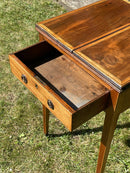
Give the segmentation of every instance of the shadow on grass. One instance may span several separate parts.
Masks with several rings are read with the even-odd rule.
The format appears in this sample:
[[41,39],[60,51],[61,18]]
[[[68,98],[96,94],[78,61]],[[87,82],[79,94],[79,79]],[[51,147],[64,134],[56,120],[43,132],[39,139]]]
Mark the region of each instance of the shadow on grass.
[[130,148],[130,138],[129,138],[125,140],[125,144]]
[[[72,136],[83,135],[88,134],[88,135],[92,133],[96,133],[102,131],[103,127],[104,126],[99,126],[101,127],[91,128],[93,129],[88,129],[76,130],[72,132],[67,132],[59,134],[48,134],[48,138],[55,137],[68,136]],[[116,129],[119,129],[130,128],[130,123],[126,123],[124,124],[118,124],[116,127]],[[126,139],[128,140],[125,140],[125,144],[129,147],[130,147],[130,139]]]

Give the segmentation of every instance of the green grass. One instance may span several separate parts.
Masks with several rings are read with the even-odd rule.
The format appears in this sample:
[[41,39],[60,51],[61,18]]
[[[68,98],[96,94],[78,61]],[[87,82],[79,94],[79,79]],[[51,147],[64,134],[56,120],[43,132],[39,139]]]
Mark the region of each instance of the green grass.
[[[32,44],[38,42],[38,34],[35,28],[35,23],[58,15],[66,11],[63,8],[51,1],[43,0],[35,1],[37,0],[12,0],[1,1],[0,2],[0,173],[6,173],[10,172],[17,173],[60,173],[94,173],[95,171],[97,160],[102,127],[104,119],[104,114],[103,112],[80,127],[72,134],[68,132],[60,122],[51,114],[49,133],[52,134],[48,137],[45,137],[43,133],[42,110],[42,105],[13,75],[10,70],[8,54],[16,51]],[[106,167],[106,173],[128,173],[130,170],[130,154],[129,150],[130,144],[130,124],[129,120],[130,116],[130,110],[127,110],[120,116],[111,148]]]

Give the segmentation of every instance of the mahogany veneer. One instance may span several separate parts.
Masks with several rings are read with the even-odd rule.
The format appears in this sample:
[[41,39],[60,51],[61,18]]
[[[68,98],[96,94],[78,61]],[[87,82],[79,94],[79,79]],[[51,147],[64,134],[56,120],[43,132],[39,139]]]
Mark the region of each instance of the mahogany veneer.
[[104,171],[111,143],[116,126],[119,114],[130,107],[130,4],[128,0],[102,0],[93,4],[53,18],[36,24],[36,28],[39,33],[39,43],[24,49],[13,54],[9,55],[10,61],[11,69],[15,76],[40,100],[43,105],[44,134],[48,134],[49,120],[49,110],[71,131],[79,126],[103,110],[106,112],[99,153],[97,168],[97,173],[103,173]]
[[49,19],[45,21],[40,22],[36,25],[36,29],[42,34],[46,33],[51,37],[57,42],[67,49],[71,51],[80,47],[84,45],[92,42],[103,37],[112,33],[124,27],[129,25],[130,21],[130,9],[129,4],[122,0],[102,0],[95,3],[67,13],[54,18]]
[[75,51],[75,54],[79,55],[82,60],[85,61],[86,61],[92,66],[99,72],[103,75],[105,79],[106,79],[115,85],[120,89],[121,89],[130,82],[130,26],[129,26],[117,33],[108,37],[105,37],[105,38],[90,45],[87,45]]

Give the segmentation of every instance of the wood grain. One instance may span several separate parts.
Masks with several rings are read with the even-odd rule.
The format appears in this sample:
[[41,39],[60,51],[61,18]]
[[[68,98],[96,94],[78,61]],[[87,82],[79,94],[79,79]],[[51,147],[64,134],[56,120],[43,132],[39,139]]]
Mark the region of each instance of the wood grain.
[[44,36],[43,35],[39,33],[39,42],[43,41],[44,40]]
[[63,55],[50,61],[40,65],[34,68],[43,76],[53,85],[78,108],[79,108],[97,97],[106,91],[106,88],[101,85],[93,78],[87,73],[79,67],[72,61],[67,58],[67,57]]
[[67,13],[58,17],[41,22],[36,25],[36,28],[38,28],[46,32],[52,37],[62,44],[64,46],[72,51],[72,50],[84,45],[85,44],[106,35],[106,34],[110,34],[113,30],[117,30],[125,25],[128,25],[130,22],[130,5],[122,0],[108,0],[106,1],[102,1],[90,6],[87,6],[83,8],[74,11],[70,13]]
[[118,118],[120,114],[121,113],[125,110],[129,108],[130,108],[130,84],[123,92],[119,94],[119,93],[114,91],[113,89],[111,92],[111,99],[110,97],[108,106],[105,111],[106,113],[104,124],[101,141],[99,152],[98,162],[97,166],[97,170],[96,173],[103,173],[105,168],[106,163],[110,148],[111,143],[114,133],[117,123]]
[[[71,129],[71,116],[75,111],[68,105],[58,96],[47,86],[43,86],[35,77],[35,74],[28,69],[18,58],[13,55],[10,55],[10,63],[12,72],[27,88],[40,100],[42,104],[54,114],[70,131]],[[49,106],[48,107],[47,101],[50,100],[53,102],[53,103],[55,107],[53,111]],[[28,84],[26,84],[22,81],[21,76],[23,74],[25,74],[28,80]],[[36,83],[38,87],[38,90],[35,86]]]
[[[43,105],[53,113],[71,132],[75,128],[76,128],[87,120],[91,118],[97,114],[95,113],[102,111],[106,107],[107,103],[107,99],[105,99],[109,92],[108,90],[87,73],[79,67],[72,61],[63,55],[59,56],[60,55],[55,49],[48,45],[44,42],[39,42],[41,43],[36,44],[9,56],[10,58],[10,63],[13,74],[41,101]],[[79,108],[73,109],[66,101],[61,95],[57,95],[57,92],[51,88],[46,84],[42,84],[42,77],[40,81],[36,78],[36,74],[31,69],[36,68],[40,61],[40,64],[45,66],[45,75],[51,84],[56,86],[59,91],[64,94],[65,90],[69,91],[70,93],[66,95],[68,100],[72,97],[71,101],[75,103],[75,98],[78,105],[79,104]],[[46,134],[48,131],[48,116],[44,110],[44,130]],[[54,109],[51,109],[48,104],[48,99],[54,104]],[[23,73],[26,77],[28,81],[27,84],[21,79]],[[81,117],[81,121],[77,122],[75,126],[73,123]],[[96,107],[98,103],[102,103],[100,107]],[[88,115],[85,117],[85,111],[88,111]],[[42,67],[42,74],[44,71],[43,66]],[[58,55],[58,57],[53,56],[51,55]],[[45,46],[45,50],[41,49]],[[38,55],[36,53],[38,49]],[[32,62],[30,60],[32,56]]]
[[77,112],[72,115],[72,129],[75,129],[81,125],[85,122],[87,121],[102,111],[105,110],[108,105],[109,104],[107,104],[110,98],[109,90],[107,90],[103,93],[102,94],[102,95],[97,96],[95,100],[91,100],[88,104],[88,105],[85,106],[80,108]]
[[101,72],[108,77],[118,84],[121,88],[125,86],[126,84],[130,83],[130,27],[127,28],[123,31],[112,37],[110,37],[101,41],[98,43],[91,46],[92,45],[87,45],[81,48],[76,50],[75,52],[79,53],[81,57],[82,58],[93,66],[99,71]]
[[[120,92],[120,89],[119,89],[113,85],[113,84],[108,81],[105,80],[107,79],[103,78],[105,77],[99,76],[99,74],[85,63],[82,61],[76,56],[75,56],[73,52],[69,52],[69,51],[62,47],[56,42],[46,34],[44,34],[44,37],[46,41],[47,42],[58,50],[68,58],[71,60],[77,65],[81,68],[88,73],[97,80],[97,81],[108,89],[111,90],[111,88],[113,88],[119,92]],[[37,31],[41,34],[42,34],[40,30]]]
[[[10,56],[10,63],[12,71],[17,78],[42,102],[44,115],[43,117],[44,121],[44,131],[46,135],[48,132],[49,115],[48,109],[71,131],[73,130],[100,112],[105,109],[106,113],[103,130],[99,154],[97,169],[97,173],[103,173],[104,171],[112,139],[119,115],[123,111],[130,107],[130,45],[130,34],[130,30],[126,29],[130,27],[130,8],[128,0],[103,0],[96,3],[62,15],[37,24],[36,28],[39,32],[39,41],[46,40],[52,45],[45,42],[29,47]],[[77,107],[73,109],[64,98],[57,94],[55,90],[46,84],[44,85],[40,82],[44,78],[71,102]],[[24,83],[21,78],[22,73],[28,78],[28,83]],[[47,105],[49,99],[54,104],[54,109],[51,109],[48,104]],[[36,70],[43,77],[38,80],[36,78]],[[81,59],[82,58],[93,66],[86,64]],[[115,84],[118,84],[121,87],[117,89]],[[105,76],[99,75],[98,70],[104,75]],[[96,70],[92,68],[92,66],[96,67]],[[111,81],[115,81],[114,85]],[[118,91],[113,90],[111,86],[116,90]],[[80,57],[76,56],[74,55],[79,55]],[[123,90],[117,90],[121,88]],[[108,88],[107,90],[104,86]]]
[[49,111],[43,104],[43,124],[44,134],[47,135],[48,135],[49,121]]

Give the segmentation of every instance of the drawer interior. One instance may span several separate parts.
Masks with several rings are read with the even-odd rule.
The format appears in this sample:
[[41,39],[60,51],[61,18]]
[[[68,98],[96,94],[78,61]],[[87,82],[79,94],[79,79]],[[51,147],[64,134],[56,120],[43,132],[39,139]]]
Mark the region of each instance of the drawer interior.
[[77,65],[71,60],[64,55],[62,54],[48,43],[44,41],[16,53],[14,54],[27,66],[44,82],[50,87],[68,104],[75,110],[76,110],[82,107],[88,103],[106,93],[107,89],[99,83],[92,77],[86,72]]

